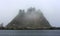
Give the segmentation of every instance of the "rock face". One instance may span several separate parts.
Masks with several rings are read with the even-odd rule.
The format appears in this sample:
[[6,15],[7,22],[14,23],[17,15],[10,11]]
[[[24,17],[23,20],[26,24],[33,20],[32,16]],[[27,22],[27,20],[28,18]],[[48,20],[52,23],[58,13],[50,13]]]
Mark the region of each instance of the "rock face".
[[51,26],[44,16],[40,10],[36,10],[35,8],[29,8],[26,12],[23,10],[19,10],[19,14],[6,26],[10,28],[12,27],[17,28],[42,28],[47,27],[51,27]]

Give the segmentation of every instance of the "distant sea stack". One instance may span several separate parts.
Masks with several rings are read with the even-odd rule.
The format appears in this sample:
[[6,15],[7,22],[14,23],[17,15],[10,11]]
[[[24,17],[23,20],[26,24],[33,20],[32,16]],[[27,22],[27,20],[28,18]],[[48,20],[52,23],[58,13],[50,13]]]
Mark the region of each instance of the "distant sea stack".
[[10,28],[43,28],[48,27],[46,28],[50,27],[51,27],[51,26],[47,20],[44,16],[42,12],[39,10],[35,10],[37,9],[30,7],[32,8],[28,8],[27,11],[23,10],[19,10],[19,12],[17,16],[9,23],[8,23],[7,27]]

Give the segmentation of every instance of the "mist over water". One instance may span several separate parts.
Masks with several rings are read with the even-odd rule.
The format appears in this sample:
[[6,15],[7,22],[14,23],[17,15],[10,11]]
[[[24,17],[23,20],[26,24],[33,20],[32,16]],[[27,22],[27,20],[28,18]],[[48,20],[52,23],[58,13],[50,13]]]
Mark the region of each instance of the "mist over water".
[[60,16],[60,9],[59,11],[60,7],[60,0],[0,0],[0,23],[4,23],[4,26],[8,24],[17,14],[19,9],[25,9],[25,10],[30,7],[33,6],[31,7],[36,7],[38,9],[43,10],[41,11],[45,14],[44,15],[50,23],[52,26],[60,27],[60,19],[59,14]]

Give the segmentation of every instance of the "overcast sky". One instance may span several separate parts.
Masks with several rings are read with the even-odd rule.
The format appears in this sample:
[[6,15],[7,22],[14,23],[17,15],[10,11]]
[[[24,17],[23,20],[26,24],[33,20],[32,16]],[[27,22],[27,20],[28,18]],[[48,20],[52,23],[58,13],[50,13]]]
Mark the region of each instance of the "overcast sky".
[[3,21],[4,25],[4,26],[8,24],[18,13],[19,9],[25,9],[25,10],[30,7],[36,7],[36,8],[41,10],[46,18],[52,26],[60,27],[60,0],[0,0],[0,23],[2,23]]

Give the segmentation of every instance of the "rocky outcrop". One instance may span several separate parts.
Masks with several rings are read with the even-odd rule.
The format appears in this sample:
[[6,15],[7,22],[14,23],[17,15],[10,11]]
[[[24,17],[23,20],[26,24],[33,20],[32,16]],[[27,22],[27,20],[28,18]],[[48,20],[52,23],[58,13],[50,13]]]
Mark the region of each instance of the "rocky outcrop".
[[44,16],[42,12],[39,10],[34,9],[36,8],[29,8],[26,12],[23,10],[19,10],[19,14],[9,23],[8,23],[7,27],[12,28],[12,27],[15,28],[40,28],[51,27],[51,26]]

